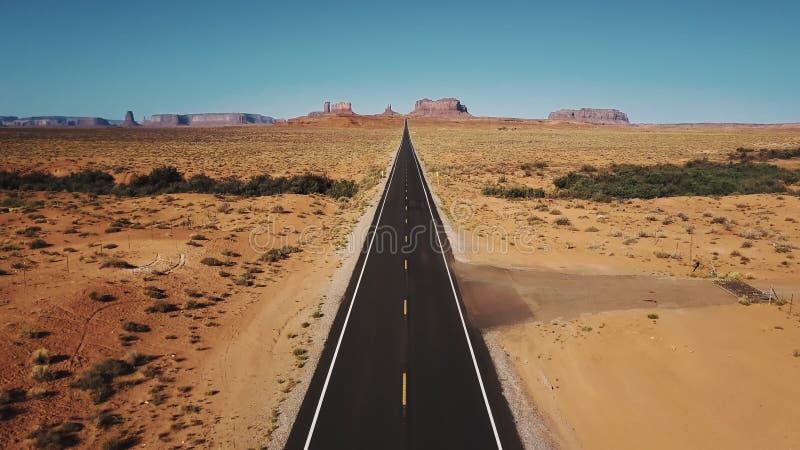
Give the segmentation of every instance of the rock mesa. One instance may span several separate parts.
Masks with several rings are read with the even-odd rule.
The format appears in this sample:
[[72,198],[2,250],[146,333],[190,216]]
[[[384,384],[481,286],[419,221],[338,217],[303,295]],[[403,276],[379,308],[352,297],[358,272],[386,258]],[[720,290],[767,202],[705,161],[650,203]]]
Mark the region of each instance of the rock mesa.
[[218,126],[235,125],[258,124],[273,124],[278,121],[271,117],[258,114],[238,113],[203,113],[201,114],[156,114],[151,116],[149,120],[145,121],[145,125],[156,126]]
[[466,106],[461,103],[458,99],[452,98],[444,98],[435,101],[426,98],[416,101],[414,109],[411,115],[421,116],[442,117],[447,117],[470,116]]
[[548,118],[552,120],[556,120],[587,123],[600,124],[629,124],[629,120],[626,114],[616,109],[605,109],[584,108],[576,110],[564,109],[553,112],[549,114]]

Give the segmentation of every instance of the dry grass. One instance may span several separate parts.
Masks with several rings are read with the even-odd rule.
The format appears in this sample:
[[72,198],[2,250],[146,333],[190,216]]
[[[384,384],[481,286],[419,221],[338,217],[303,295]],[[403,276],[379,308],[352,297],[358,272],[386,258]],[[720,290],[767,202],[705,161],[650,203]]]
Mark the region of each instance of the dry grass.
[[0,165],[1,169],[42,170],[62,174],[85,168],[102,170],[113,174],[118,181],[127,181],[131,174],[148,172],[154,167],[173,166],[188,176],[203,173],[216,179],[233,175],[243,178],[267,172],[273,175],[294,175],[306,172],[325,173],[332,177],[358,180],[362,178],[364,160],[382,167],[386,149],[394,147],[399,139],[399,128],[374,129],[332,128],[226,127],[197,129],[74,129],[0,129],[0,145],[3,149]]

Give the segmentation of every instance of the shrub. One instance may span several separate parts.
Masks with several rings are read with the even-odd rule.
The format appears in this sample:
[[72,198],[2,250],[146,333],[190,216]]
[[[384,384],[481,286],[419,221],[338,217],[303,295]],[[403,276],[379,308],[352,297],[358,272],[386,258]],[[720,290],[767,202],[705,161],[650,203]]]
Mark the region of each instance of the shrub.
[[224,266],[225,264],[224,262],[220,260],[213,257],[204,257],[200,262],[205,265],[210,266]]
[[82,373],[77,380],[72,383],[70,387],[90,391],[90,396],[95,403],[101,403],[108,399],[114,393],[113,382],[115,377],[128,374],[133,373],[134,367],[125,361],[108,358],[97,363]]
[[101,448],[103,450],[126,450],[132,448],[137,445],[141,441],[136,437],[112,437],[102,443]]
[[144,288],[144,292],[148,297],[156,299],[163,299],[168,297],[165,290],[159,288],[154,286],[147,286]]
[[78,444],[80,439],[74,434],[84,428],[81,424],[73,422],[69,422],[59,427],[53,427],[45,425],[35,431],[29,435],[34,447],[40,449],[57,450],[72,447]]
[[261,261],[273,263],[288,258],[290,254],[302,251],[299,247],[291,246],[282,246],[284,247],[270,249],[266,252],[259,258]]
[[207,239],[204,235],[200,234],[194,234],[190,236],[190,240],[207,240]]
[[483,195],[506,198],[543,198],[545,194],[544,190],[537,188],[533,188],[521,186],[512,187],[492,186],[485,186],[482,191]]
[[48,335],[49,333],[45,331],[35,329],[27,325],[26,325],[21,328],[20,333],[20,337],[28,339],[39,339],[44,337]]
[[49,365],[45,364],[37,364],[32,367],[31,372],[31,377],[34,381],[38,382],[53,381],[56,377],[56,373],[50,369]]
[[97,294],[99,293],[93,291],[89,294],[89,298],[95,301],[102,302],[104,303],[113,301],[117,298],[116,297],[110,294]]
[[559,216],[552,222],[556,225],[561,226],[567,226],[571,225],[571,222],[569,218],[565,216]]
[[758,240],[768,236],[768,233],[764,230],[760,228],[748,228],[741,232],[740,235],[742,237],[749,240]]
[[124,322],[122,327],[125,331],[141,333],[142,332],[148,332],[152,330],[149,325],[143,324],[131,321]]
[[29,238],[33,238],[37,236],[42,230],[42,228],[38,226],[32,226],[25,228],[26,229],[16,231],[16,234],[25,237]]
[[32,362],[37,365],[45,365],[50,363],[52,356],[48,350],[44,348],[39,348],[32,353],[31,358]]
[[172,303],[167,302],[160,300],[156,300],[152,305],[148,307],[145,311],[149,313],[166,313],[173,312],[178,310],[178,306]]
[[699,160],[687,162],[684,166],[662,164],[653,166],[621,165],[612,165],[609,170],[590,174],[572,172],[553,181],[561,196],[588,199],[597,194],[620,198],[650,198],[695,195],[702,196],[785,192],[788,184],[793,184],[800,180],[800,172],[781,168],[773,165],[748,163],[726,164]]
[[28,243],[29,250],[30,249],[40,249],[49,247],[52,245],[41,239],[36,239]]
[[106,429],[114,425],[122,423],[122,419],[121,415],[112,413],[107,411],[101,411],[95,419],[95,426],[99,429]]
[[127,269],[131,269],[137,267],[119,258],[110,258],[105,261],[101,264],[100,268],[112,268]]
[[659,319],[659,315],[654,313],[651,313],[647,315],[647,317],[648,319],[655,320]]

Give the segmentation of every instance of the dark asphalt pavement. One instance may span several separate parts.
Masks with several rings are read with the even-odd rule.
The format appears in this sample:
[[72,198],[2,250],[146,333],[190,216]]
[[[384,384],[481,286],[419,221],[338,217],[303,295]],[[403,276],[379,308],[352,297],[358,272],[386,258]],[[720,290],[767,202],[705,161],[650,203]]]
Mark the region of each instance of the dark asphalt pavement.
[[437,211],[424,180],[406,127],[389,179],[352,278],[330,332],[321,357],[287,442],[286,449],[497,449],[522,449],[519,438],[492,364],[479,332],[470,328],[450,266],[453,256],[439,249],[449,249]]

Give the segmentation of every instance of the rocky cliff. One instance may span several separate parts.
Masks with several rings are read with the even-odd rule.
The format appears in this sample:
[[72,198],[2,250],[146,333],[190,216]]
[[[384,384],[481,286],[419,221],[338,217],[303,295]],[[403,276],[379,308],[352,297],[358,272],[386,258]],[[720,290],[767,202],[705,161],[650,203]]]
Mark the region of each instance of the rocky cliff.
[[127,111],[125,117],[123,121],[120,125],[122,127],[137,127],[141,125],[139,123],[135,121],[134,116],[132,111]]
[[452,98],[444,98],[435,101],[426,98],[416,101],[414,110],[411,115],[439,117],[447,117],[470,116],[466,106],[461,103],[458,99]]
[[352,110],[352,106],[350,102],[339,102],[330,106],[330,112],[334,114],[354,114]]
[[158,126],[220,126],[235,125],[258,124],[273,124],[278,121],[271,117],[258,114],[238,113],[204,113],[202,114],[158,114],[151,116],[149,120],[145,121],[145,125]]
[[9,122],[3,121],[3,125],[11,127],[106,127],[111,125],[109,121],[105,119],[97,117],[83,117],[61,116],[35,116],[37,117],[19,118],[15,118]]
[[626,114],[616,109],[605,109],[583,108],[576,110],[562,109],[549,114],[548,118],[552,120],[557,120],[598,124],[630,124]]

